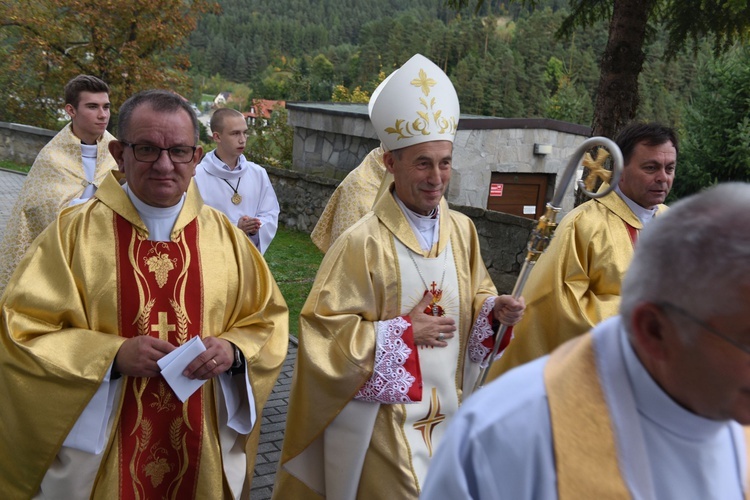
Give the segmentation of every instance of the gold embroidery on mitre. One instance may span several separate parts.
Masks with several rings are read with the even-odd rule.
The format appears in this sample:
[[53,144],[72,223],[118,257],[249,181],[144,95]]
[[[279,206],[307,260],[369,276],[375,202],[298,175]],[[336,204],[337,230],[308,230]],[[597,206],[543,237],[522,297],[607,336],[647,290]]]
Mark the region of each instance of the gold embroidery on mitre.
[[177,259],[170,260],[168,254],[162,254],[154,249],[153,250],[157,254],[147,258],[144,257],[145,261],[148,266],[149,271],[155,273],[155,278],[160,289],[166,284],[168,277],[168,273],[175,268],[175,263]]
[[432,78],[428,78],[426,72],[422,69],[420,69],[418,78],[411,81],[410,84],[416,87],[420,88],[425,96],[429,96],[430,88],[435,86],[438,82]]
[[429,96],[431,87],[437,86],[437,81],[429,77],[423,69],[419,69],[419,78],[414,79],[409,83],[413,86],[420,88],[425,97],[420,97],[419,102],[424,109],[416,111],[417,117],[411,122],[406,119],[400,118],[396,119],[394,126],[384,128],[385,133],[396,135],[398,140],[411,138],[420,135],[429,135],[432,133],[430,129],[430,123],[433,122],[437,130],[437,134],[443,135],[447,132],[452,135],[456,133],[457,127],[456,117],[452,116],[447,118],[443,116],[443,109],[434,109],[437,102],[435,96],[428,101],[424,98]]

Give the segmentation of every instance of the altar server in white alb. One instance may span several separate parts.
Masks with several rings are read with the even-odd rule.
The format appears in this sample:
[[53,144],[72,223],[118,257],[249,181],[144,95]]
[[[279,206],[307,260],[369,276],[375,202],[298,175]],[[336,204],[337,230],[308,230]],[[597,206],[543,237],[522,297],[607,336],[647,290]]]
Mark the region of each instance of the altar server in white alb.
[[211,118],[210,126],[217,148],[205,156],[196,169],[195,181],[206,204],[221,211],[251,239],[261,253],[265,252],[276,234],[280,209],[276,195],[266,171],[261,166],[247,160],[243,154],[246,144],[248,127],[243,115],[234,109],[223,108],[216,111]]
[[550,355],[510,371],[471,397],[453,421],[428,473],[423,499],[616,499],[673,500],[694,499],[737,500],[748,498],[747,438],[750,416],[750,272],[750,185],[730,182],[680,201],[644,228],[622,287],[620,315],[603,321],[589,333],[568,341]]

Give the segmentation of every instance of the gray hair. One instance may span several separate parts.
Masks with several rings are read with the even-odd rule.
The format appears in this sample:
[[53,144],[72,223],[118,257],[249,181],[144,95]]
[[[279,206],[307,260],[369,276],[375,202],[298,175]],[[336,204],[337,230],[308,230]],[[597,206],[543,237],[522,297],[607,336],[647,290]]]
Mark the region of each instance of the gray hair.
[[198,144],[199,136],[199,127],[197,117],[192,108],[186,100],[180,96],[170,91],[164,90],[146,90],[135,94],[125,101],[119,110],[117,135],[119,140],[128,142],[130,122],[134,111],[138,106],[147,105],[156,112],[173,113],[183,109],[188,115],[192,122],[194,130],[194,139],[196,144]]
[[634,256],[623,283],[620,311],[627,325],[636,307],[643,303],[671,302],[702,319],[707,320],[719,314],[733,313],[748,306],[741,302],[740,290],[750,288],[750,184],[734,182],[718,185],[679,201],[663,215],[656,218],[643,230],[637,243]]

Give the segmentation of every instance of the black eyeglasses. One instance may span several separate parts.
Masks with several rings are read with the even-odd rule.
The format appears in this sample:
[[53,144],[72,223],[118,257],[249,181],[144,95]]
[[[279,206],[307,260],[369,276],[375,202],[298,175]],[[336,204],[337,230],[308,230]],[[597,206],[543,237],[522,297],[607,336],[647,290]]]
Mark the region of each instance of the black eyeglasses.
[[157,161],[162,151],[167,151],[170,159],[173,163],[189,163],[193,158],[197,147],[185,146],[176,146],[168,148],[161,148],[156,146],[144,144],[133,144],[121,141],[124,145],[132,148],[136,160],[143,162],[153,162]]
[[680,307],[669,302],[659,302],[655,304],[664,309],[668,308],[677,312],[692,321],[706,331],[727,342],[745,353],[750,354],[750,345],[743,344],[716,330],[703,321],[695,317]]

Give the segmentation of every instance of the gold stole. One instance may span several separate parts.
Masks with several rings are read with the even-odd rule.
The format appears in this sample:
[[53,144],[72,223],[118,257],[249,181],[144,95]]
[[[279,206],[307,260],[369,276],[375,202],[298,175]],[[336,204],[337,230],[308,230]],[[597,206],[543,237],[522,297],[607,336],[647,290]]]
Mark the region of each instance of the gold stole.
[[[164,498],[192,498],[196,491],[202,442],[203,390],[196,391],[185,403],[181,403],[161,376],[147,378],[127,377],[124,383],[124,397],[117,431],[120,471],[120,499]],[[115,214],[118,282],[118,296],[120,300],[119,324],[122,337],[131,338],[140,335],[150,335],[180,345],[202,332],[201,275],[197,245],[197,220],[190,223],[175,242],[161,242],[149,241],[121,216]]]
[[599,379],[595,362],[592,335],[586,334],[569,341],[553,352],[544,370],[544,380],[549,403],[557,475],[558,497],[562,500],[588,498],[631,498],[619,468],[612,424]]
[[[627,498],[631,497],[620,470],[615,442],[614,431],[597,370],[592,335],[586,334],[569,341],[552,353],[544,370],[544,380],[549,404],[556,466],[558,496],[560,500],[588,498]],[[744,427],[745,433],[746,449],[750,449],[750,427]],[[750,500],[750,488],[745,484],[745,499]],[[750,478],[750,460],[748,460],[747,478]]]

